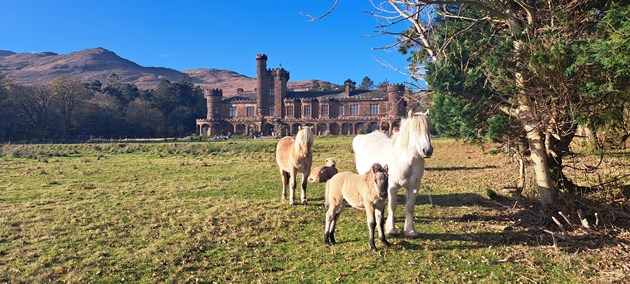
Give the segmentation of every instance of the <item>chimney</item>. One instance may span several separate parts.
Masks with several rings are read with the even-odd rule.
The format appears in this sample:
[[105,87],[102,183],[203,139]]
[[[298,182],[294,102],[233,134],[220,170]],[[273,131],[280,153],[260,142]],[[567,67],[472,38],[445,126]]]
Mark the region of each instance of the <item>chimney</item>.
[[351,92],[354,88],[354,85],[350,82],[345,82],[344,87],[345,85],[345,90],[346,96],[350,96]]

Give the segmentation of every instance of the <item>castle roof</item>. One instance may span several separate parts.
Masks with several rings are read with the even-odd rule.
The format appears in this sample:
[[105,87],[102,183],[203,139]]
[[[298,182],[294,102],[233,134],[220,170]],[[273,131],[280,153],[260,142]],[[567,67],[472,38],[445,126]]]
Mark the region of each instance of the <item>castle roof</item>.
[[364,100],[383,99],[387,99],[387,93],[384,91],[379,89],[375,90],[357,90],[352,90],[349,97],[343,90],[337,91],[316,91],[294,92],[287,92],[286,98],[289,99],[318,98],[316,99],[324,98],[342,100],[355,99]]
[[[374,100],[387,99],[387,93],[383,90],[379,89],[373,90],[366,90],[359,89],[351,91],[350,96],[346,95],[345,91],[341,90],[329,91],[309,91],[287,92],[286,99],[292,100],[305,99],[324,99],[347,100]],[[227,99],[228,102],[247,101],[256,102],[257,98],[257,93],[240,93]]]

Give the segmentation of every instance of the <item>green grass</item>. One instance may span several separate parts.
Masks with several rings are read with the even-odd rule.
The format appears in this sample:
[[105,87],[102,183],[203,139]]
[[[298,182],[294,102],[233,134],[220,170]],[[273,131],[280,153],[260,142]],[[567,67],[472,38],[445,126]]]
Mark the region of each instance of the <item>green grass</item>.
[[[490,200],[486,195],[488,189],[498,192],[515,178],[515,165],[500,155],[484,155],[480,148],[454,141],[437,139],[434,143],[435,155],[429,159],[416,209],[416,230],[421,233],[421,239],[389,238],[393,246],[385,249],[377,240],[378,253],[370,252],[364,212],[348,209],[341,214],[336,236],[337,246],[323,246],[324,212],[322,206],[324,184],[308,184],[309,204],[305,207],[280,203],[280,181],[274,154],[276,140],[140,144],[30,145],[3,145],[0,160],[0,283],[85,282],[179,283],[186,282],[304,282],[389,283],[432,282],[511,283],[524,282],[547,283],[577,283],[620,280],[629,256],[603,244],[594,249],[580,248],[568,250],[554,249],[548,236],[517,227],[504,229],[518,219],[516,210]],[[340,171],[354,171],[351,138],[317,138],[314,150],[314,166],[322,165],[327,157],[336,157]],[[399,203],[397,226],[402,227],[403,205]],[[432,192],[434,207],[428,204],[427,190]]]

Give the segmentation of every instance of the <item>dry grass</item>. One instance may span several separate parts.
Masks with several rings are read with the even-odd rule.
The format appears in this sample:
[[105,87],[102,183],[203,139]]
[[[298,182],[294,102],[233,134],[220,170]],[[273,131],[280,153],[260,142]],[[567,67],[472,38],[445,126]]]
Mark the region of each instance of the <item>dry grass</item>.
[[[280,181],[274,159],[275,141],[237,141],[194,143],[56,145],[4,145],[0,159],[0,282],[18,283],[67,282],[132,282],[136,283],[173,282],[392,282],[552,283],[623,282],[630,271],[629,228],[616,228],[617,234],[606,236],[583,236],[583,246],[571,241],[572,235],[557,240],[556,247],[550,234],[520,221],[537,212],[512,206],[515,202],[503,196],[489,198],[488,192],[499,192],[515,178],[515,165],[501,155],[486,155],[481,148],[450,140],[434,140],[435,154],[427,163],[427,170],[416,208],[416,230],[421,233],[420,239],[389,238],[393,246],[375,253],[369,250],[364,212],[348,211],[339,220],[336,246],[323,246],[324,212],[322,208],[323,184],[308,184],[309,206],[291,206],[280,203]],[[349,138],[319,138],[315,144],[314,165],[322,165],[326,157],[335,157],[340,171],[354,171]],[[396,216],[400,227],[403,213],[401,207]],[[433,206],[429,205],[428,191],[432,193]]]

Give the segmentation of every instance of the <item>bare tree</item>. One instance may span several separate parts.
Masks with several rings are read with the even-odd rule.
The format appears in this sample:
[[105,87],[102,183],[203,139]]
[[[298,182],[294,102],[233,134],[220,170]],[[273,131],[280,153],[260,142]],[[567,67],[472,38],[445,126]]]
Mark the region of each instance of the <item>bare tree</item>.
[[82,83],[75,79],[59,77],[52,81],[49,85],[54,103],[60,113],[62,121],[63,133],[66,134],[70,133],[78,105],[82,102],[89,92]]
[[30,133],[40,137],[46,133],[42,133],[48,124],[51,95],[50,90],[45,86],[26,86],[14,85],[10,91],[10,100],[16,112],[26,119],[31,128],[36,133]]

